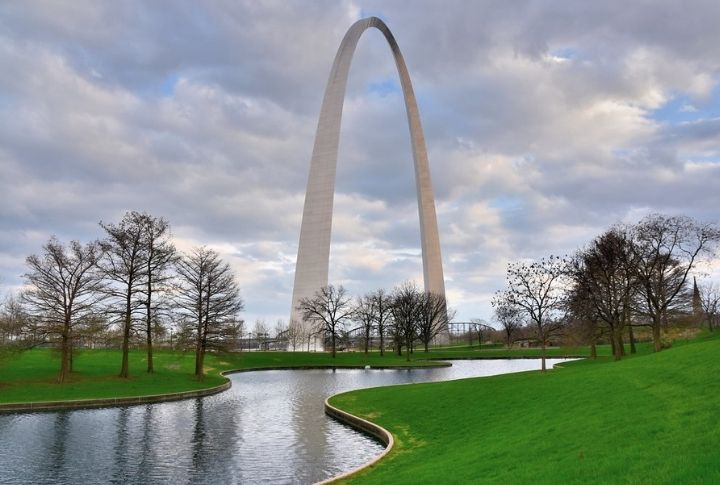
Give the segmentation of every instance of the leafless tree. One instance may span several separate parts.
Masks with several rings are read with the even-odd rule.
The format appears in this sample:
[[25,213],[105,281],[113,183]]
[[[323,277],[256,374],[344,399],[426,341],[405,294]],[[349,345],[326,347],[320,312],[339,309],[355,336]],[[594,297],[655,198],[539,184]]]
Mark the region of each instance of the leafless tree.
[[523,262],[509,263],[507,271],[507,301],[525,314],[534,326],[536,339],[540,342],[542,350],[542,371],[546,371],[546,347],[551,337],[559,333],[563,325],[561,314],[565,286],[564,279],[567,272],[567,260],[556,256],[551,257],[530,263]]
[[179,286],[175,300],[179,312],[185,316],[188,322],[192,322],[192,330],[195,343],[196,362],[194,375],[201,381],[204,377],[204,360],[207,349],[227,349],[233,340],[239,324],[238,314],[243,310],[243,304],[235,277],[229,265],[221,260],[220,255],[214,250],[204,247],[199,247],[192,250],[181,258],[177,264],[177,270],[179,277]]
[[336,354],[336,341],[340,332],[351,319],[353,315],[353,308],[351,300],[343,286],[337,286],[330,285],[321,288],[312,298],[304,298],[300,300],[297,309],[303,317],[304,321],[312,322],[317,330],[321,331],[329,337],[331,341],[332,357],[335,358]]
[[0,303],[0,349],[21,349],[32,346],[34,341],[29,318],[22,299],[14,294],[10,293]]
[[398,345],[404,344],[406,348],[406,360],[410,361],[410,355],[414,342],[418,335],[418,329],[421,319],[422,295],[413,282],[405,282],[399,286],[393,291],[391,311],[393,315],[394,327],[396,336],[399,340]]
[[61,361],[58,383],[66,382],[71,371],[71,354],[75,328],[92,313],[101,297],[102,283],[101,277],[97,269],[97,262],[101,254],[100,246],[94,242],[83,245],[76,241],[72,241],[67,248],[55,238],[51,238],[44,246],[41,255],[32,255],[27,258],[28,272],[23,276],[29,288],[22,294],[33,319],[41,324],[45,336],[59,344]]
[[714,331],[714,324],[718,319],[720,312],[720,288],[713,282],[698,285],[700,296],[700,305],[709,329],[711,332]]
[[623,332],[630,320],[631,306],[634,296],[639,290],[639,282],[635,275],[636,262],[634,256],[633,244],[625,229],[616,226],[598,237],[585,249],[578,252],[569,265],[569,272],[576,289],[576,295],[583,295],[587,303],[593,307],[595,315],[608,326],[612,341],[615,360],[620,360],[624,353]]
[[382,287],[371,294],[374,306],[376,310],[375,315],[375,322],[374,324],[378,334],[380,349],[380,355],[383,356],[385,347],[385,339],[389,330],[392,325],[392,314],[391,310],[392,304],[392,298]]
[[[584,345],[590,345],[591,357],[593,360],[597,358],[597,344],[599,340],[605,333],[605,327],[601,326],[601,320],[595,307],[586,293],[586,288],[579,285],[574,285],[568,290],[565,302],[565,311],[569,321],[567,330],[567,334],[577,342]],[[613,346],[613,356],[615,353]]]
[[255,335],[258,346],[260,350],[267,350],[267,341],[269,338],[269,334],[270,330],[264,319],[256,319],[254,323],[254,327],[253,332]]
[[491,302],[494,312],[494,318],[497,323],[500,324],[505,342],[506,348],[510,349],[515,340],[515,336],[517,332],[523,325],[523,313],[519,308],[510,303],[508,295],[506,291],[499,291],[494,296]]
[[147,247],[145,243],[149,216],[133,211],[127,213],[118,224],[100,222],[100,226],[106,231],[106,237],[101,243],[104,255],[100,264],[106,279],[112,283],[106,288],[112,300],[110,312],[118,317],[122,329],[122,359],[120,377],[129,378],[129,344],[134,322],[141,318],[141,313],[143,300],[141,296],[147,279]]
[[358,297],[355,306],[353,314],[354,320],[359,324],[363,334],[364,353],[368,355],[370,341],[377,319],[377,310],[376,301],[372,294],[368,294],[362,297]]
[[720,239],[720,232],[716,225],[700,223],[688,217],[654,214],[648,216],[635,226],[633,233],[633,247],[636,264],[636,275],[640,283],[640,291],[644,304],[644,309],[651,322],[655,352],[662,350],[661,331],[666,326],[668,313],[682,300],[683,292],[687,292],[686,283],[688,275],[700,260],[714,256]]
[[302,347],[304,336],[304,332],[301,323],[294,319],[292,319],[288,325],[287,332],[287,338],[289,345],[293,352],[299,347]]
[[439,335],[448,331],[448,324],[449,318],[446,297],[443,295],[425,291],[419,294],[419,316],[417,330],[417,336],[423,344],[425,353],[429,351],[429,344]]
[[144,272],[145,281],[143,287],[145,314],[145,325],[147,361],[147,373],[154,373],[153,358],[153,341],[154,327],[160,323],[162,314],[168,311],[157,296],[168,293],[172,276],[170,270],[177,259],[175,247],[172,243],[169,223],[164,218],[158,218],[143,214],[145,221],[144,228],[145,232],[143,240],[145,259],[144,263],[145,267]]

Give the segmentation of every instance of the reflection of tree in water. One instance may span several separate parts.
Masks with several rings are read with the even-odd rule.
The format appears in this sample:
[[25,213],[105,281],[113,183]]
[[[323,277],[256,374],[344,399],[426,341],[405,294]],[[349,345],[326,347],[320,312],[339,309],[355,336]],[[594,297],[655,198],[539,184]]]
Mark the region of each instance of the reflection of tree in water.
[[142,431],[142,447],[140,460],[137,472],[137,476],[141,478],[150,476],[155,462],[155,454],[156,448],[154,445],[154,414],[155,406],[151,405],[146,405],[143,410]]
[[238,445],[237,426],[233,421],[232,416],[237,413],[234,401],[219,401],[215,397],[197,398],[194,403],[194,421],[192,435],[190,440],[192,460],[192,478],[189,482],[206,481],[209,475],[231,477],[237,475],[238,470],[233,470],[233,465],[239,453],[237,449]]
[[199,398],[195,400],[194,415],[195,418],[192,438],[191,442],[192,448],[192,458],[193,468],[196,473],[200,472],[201,475],[206,465],[205,446],[204,447],[206,433],[205,426],[205,419],[203,411],[203,399]]
[[48,461],[49,475],[57,479],[58,482],[68,482],[66,462],[66,447],[70,417],[70,412],[63,411],[56,414],[53,425],[53,436],[52,445],[49,451]]
[[[303,482],[312,482],[325,477],[317,474],[324,472],[323,467],[327,464],[328,446],[328,439],[323,406],[323,399],[327,393],[325,379],[313,379],[311,375],[300,374],[291,390],[293,394],[292,403],[294,420],[292,424],[298,441],[298,452],[302,454],[300,458],[301,462],[318,464],[310,469],[306,465],[303,470],[304,474],[298,478]],[[330,371],[318,371],[329,375],[335,377],[336,373],[334,369]]]
[[128,423],[130,411],[128,407],[121,407],[117,409],[117,424],[115,428],[117,435],[117,441],[114,448],[113,474],[112,472],[113,482],[125,483],[129,481],[129,464],[128,456],[129,436]]

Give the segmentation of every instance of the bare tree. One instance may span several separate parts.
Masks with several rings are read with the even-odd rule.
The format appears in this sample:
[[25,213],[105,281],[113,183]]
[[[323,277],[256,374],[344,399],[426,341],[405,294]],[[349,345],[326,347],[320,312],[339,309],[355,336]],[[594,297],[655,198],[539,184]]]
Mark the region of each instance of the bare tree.
[[720,289],[713,281],[705,284],[699,285],[700,303],[704,317],[708,325],[710,332],[714,331],[714,324],[720,313]]
[[154,373],[153,358],[153,339],[154,327],[161,321],[161,315],[165,309],[156,296],[167,292],[170,286],[171,275],[170,270],[177,258],[175,248],[171,241],[171,236],[169,223],[165,219],[144,215],[145,222],[144,227],[145,232],[143,241],[145,256],[145,268],[144,272],[145,282],[143,290],[145,311],[145,325],[147,360],[147,373]]
[[92,312],[99,300],[102,282],[96,266],[101,253],[99,246],[96,242],[83,245],[76,241],[72,241],[67,248],[55,238],[51,238],[43,247],[42,255],[32,255],[27,258],[28,271],[24,276],[29,289],[22,295],[34,320],[41,322],[45,336],[59,343],[61,362],[58,383],[65,383],[71,371],[71,353],[75,327]]
[[562,328],[561,312],[564,295],[564,277],[566,273],[567,262],[562,257],[550,256],[549,258],[530,263],[521,262],[509,263],[507,271],[507,302],[523,311],[534,326],[536,339],[540,342],[542,350],[542,371],[546,371],[546,347],[551,337],[557,334]]
[[143,301],[141,296],[146,278],[147,247],[145,243],[148,221],[148,215],[133,211],[125,214],[119,224],[106,224],[101,221],[100,226],[106,231],[106,238],[101,243],[104,255],[100,265],[107,280],[112,283],[108,287],[108,294],[115,303],[110,311],[118,317],[122,330],[122,359],[120,377],[129,378],[129,343],[134,321],[140,318],[138,314],[141,310]]
[[320,289],[312,298],[305,298],[301,299],[297,308],[305,321],[312,322],[317,329],[330,337],[333,359],[336,355],[336,341],[340,331],[352,317],[353,313],[352,303],[343,286],[337,286],[329,285]]
[[392,325],[392,314],[391,310],[392,304],[392,298],[382,287],[371,294],[374,306],[376,310],[375,315],[375,322],[374,324],[378,334],[380,349],[380,355],[384,356],[385,339],[389,329]]
[[255,335],[259,350],[267,350],[267,341],[269,338],[269,328],[264,319],[256,319],[253,331]]
[[201,381],[204,377],[204,358],[207,349],[227,349],[233,341],[233,336],[237,331],[239,322],[238,315],[243,310],[243,304],[235,277],[229,265],[222,261],[218,253],[205,247],[195,248],[179,260],[177,267],[180,283],[175,301],[179,311],[192,325],[192,332],[195,342],[196,363],[195,368],[195,376]]
[[288,323],[287,334],[287,340],[289,345],[293,352],[299,347],[302,347],[304,336],[304,332],[301,324],[297,320],[293,319]]
[[631,239],[623,228],[614,227],[595,239],[589,247],[578,252],[569,265],[569,271],[576,289],[575,294],[583,296],[586,301],[594,310],[593,314],[605,323],[610,330],[615,360],[620,360],[624,353],[623,335],[624,329],[630,320],[631,306],[634,296],[639,290],[639,283],[636,277],[636,263]]
[[376,301],[372,294],[368,294],[362,297],[358,297],[355,306],[353,315],[355,320],[359,323],[363,334],[364,353],[368,355],[370,341],[377,317],[377,310]]
[[394,325],[396,336],[399,340],[398,345],[404,344],[406,348],[406,360],[410,361],[410,355],[413,344],[418,334],[418,329],[421,318],[422,297],[414,282],[406,282],[394,289],[393,294],[391,311],[393,315]]
[[644,303],[644,310],[651,320],[655,352],[662,350],[661,331],[666,326],[668,313],[672,310],[673,306],[679,303],[685,291],[688,274],[702,259],[714,256],[720,237],[720,232],[714,224],[702,224],[688,217],[653,214],[645,218],[635,227],[633,236],[636,265],[636,275],[640,283],[640,290]]
[[32,326],[22,299],[12,293],[7,295],[0,304],[0,349],[21,349],[29,347],[35,343],[34,334],[31,330]]
[[522,311],[517,307],[510,303],[508,294],[504,291],[498,291],[490,302],[494,310],[494,318],[496,322],[500,324],[505,342],[506,348],[510,349],[515,340],[515,336],[517,332],[523,325]]
[[419,294],[419,317],[417,329],[417,336],[423,344],[425,353],[429,351],[429,344],[439,335],[447,330],[449,317],[446,299],[444,295],[433,293],[427,291]]

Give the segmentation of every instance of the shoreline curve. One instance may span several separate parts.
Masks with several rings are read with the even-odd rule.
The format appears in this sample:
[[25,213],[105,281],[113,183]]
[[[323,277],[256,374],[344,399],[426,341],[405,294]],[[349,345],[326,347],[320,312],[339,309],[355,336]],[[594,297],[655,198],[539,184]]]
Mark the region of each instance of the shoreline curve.
[[325,485],[349,478],[366,469],[376,464],[387,455],[388,455],[394,446],[394,439],[392,434],[387,430],[381,426],[342,410],[330,404],[329,400],[337,394],[336,394],[325,399],[324,404],[325,414],[339,422],[367,435],[378,440],[386,446],[383,452],[373,458],[369,461],[355,468],[337,475],[318,482],[313,485]]
[[[226,376],[230,374],[248,372],[278,370],[342,369],[364,369],[364,366],[340,366],[329,365],[325,366],[296,366],[264,367],[235,369],[219,372],[227,380],[222,384],[207,388],[169,393],[134,396],[50,401],[37,401],[0,404],[0,414],[43,412],[129,406],[147,404],[155,404],[209,396],[223,392],[231,388],[231,380]],[[448,362],[439,362],[424,366],[372,366],[371,369],[406,369],[444,367],[452,366]]]

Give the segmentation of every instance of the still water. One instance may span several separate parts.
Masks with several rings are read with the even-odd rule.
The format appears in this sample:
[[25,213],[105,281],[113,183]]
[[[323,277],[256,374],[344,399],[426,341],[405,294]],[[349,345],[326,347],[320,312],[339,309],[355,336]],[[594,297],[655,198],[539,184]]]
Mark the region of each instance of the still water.
[[[347,390],[396,384],[465,378],[539,369],[540,361],[535,359],[451,361],[452,367],[404,370],[288,370],[247,372],[230,375],[232,389],[213,396],[169,403],[100,409],[0,415],[0,484],[86,484],[123,483],[150,484],[313,483],[362,465],[383,450],[380,444],[324,415],[323,402],[327,396]],[[549,367],[565,359],[547,359]]]

